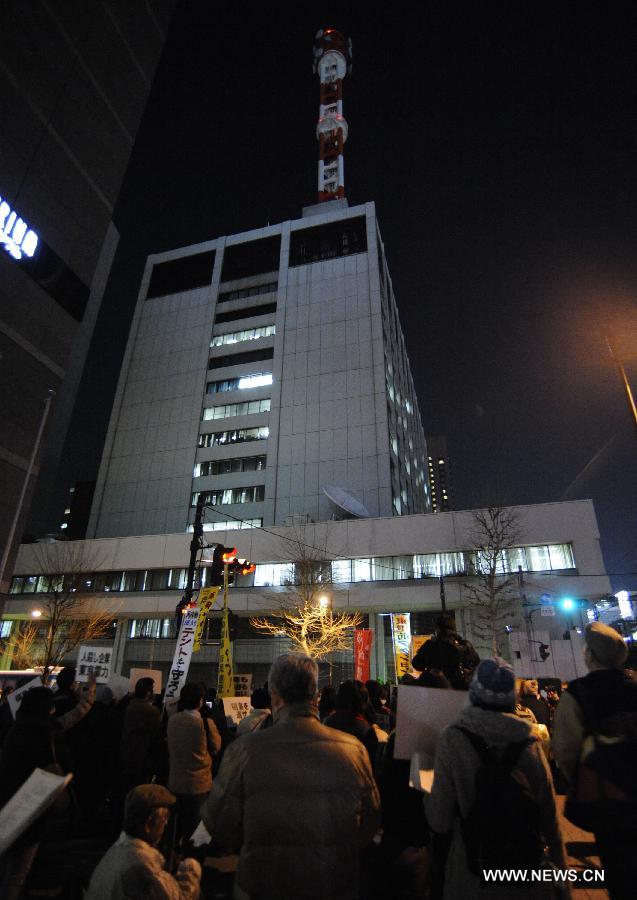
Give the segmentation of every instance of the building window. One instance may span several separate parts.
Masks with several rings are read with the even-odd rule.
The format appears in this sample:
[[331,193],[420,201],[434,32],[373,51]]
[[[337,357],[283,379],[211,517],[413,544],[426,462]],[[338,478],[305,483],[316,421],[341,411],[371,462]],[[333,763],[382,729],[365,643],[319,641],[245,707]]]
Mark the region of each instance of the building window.
[[281,235],[276,235],[248,242],[226,245],[224,254],[221,278],[222,282],[258,275],[269,272],[279,272]]
[[195,466],[194,477],[214,476],[228,474],[236,472],[255,471],[260,471],[266,468],[266,455],[243,458],[237,458],[221,460],[215,460],[199,463]]
[[[263,524],[263,518],[249,518],[244,520],[239,520],[235,519],[224,522],[204,523],[203,528],[204,532],[211,531],[226,531],[253,528],[261,528]],[[191,524],[186,531],[193,532],[193,527]]]
[[240,429],[234,430],[200,434],[198,444],[199,448],[267,439],[269,436],[269,426],[260,426],[262,427]]
[[278,288],[278,282],[268,282],[268,283],[256,286],[223,292],[219,293],[217,302],[222,303],[234,300],[241,299],[263,294],[276,292]]
[[232,379],[225,379],[208,383],[205,391],[209,394],[213,394],[237,390],[242,390],[271,385],[273,381],[272,373],[257,373]]
[[174,294],[210,285],[214,266],[215,254],[214,250],[202,253],[195,254],[155,264],[152,271],[147,295],[147,299]]
[[174,624],[172,620],[167,618],[161,619],[158,618],[154,619],[137,619],[131,620],[129,635],[130,639],[174,639]]
[[366,216],[351,218],[309,228],[304,228],[293,231],[290,236],[290,267],[304,265],[322,260],[331,259],[367,251]]
[[276,331],[276,326],[272,324],[215,336],[214,335],[209,346],[216,347],[230,345],[246,341],[254,340],[274,335]]
[[293,579],[293,568],[292,564],[284,563],[268,563],[264,564],[257,564],[254,579],[254,586],[281,586],[292,583]]
[[13,624],[13,620],[0,620],[0,639],[6,639],[10,637],[11,632]]
[[204,409],[203,420],[219,419],[242,415],[255,414],[270,411],[271,400],[267,399],[248,401],[243,403],[231,404],[209,407]]
[[270,314],[276,312],[277,306],[276,302],[257,306],[248,307],[241,309],[231,310],[224,312],[217,312],[215,316],[215,324],[217,324]]
[[258,350],[218,357],[214,357],[209,360],[209,369],[223,368],[255,362],[272,359],[275,351],[271,347]]
[[265,485],[257,485],[244,487],[221,489],[204,492],[194,492],[191,497],[191,506],[196,506],[200,496],[203,496],[204,503],[212,506],[238,504],[257,502],[262,502],[265,498]]

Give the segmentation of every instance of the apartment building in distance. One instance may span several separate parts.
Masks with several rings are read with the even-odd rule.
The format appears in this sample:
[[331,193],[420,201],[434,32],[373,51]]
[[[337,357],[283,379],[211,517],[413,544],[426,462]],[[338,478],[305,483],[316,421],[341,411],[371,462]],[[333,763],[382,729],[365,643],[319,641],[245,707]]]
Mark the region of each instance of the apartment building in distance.
[[345,199],[306,208],[302,218],[148,257],[111,418],[88,530],[89,538],[180,532],[192,523],[197,498],[203,494],[207,504],[206,530],[283,524],[296,517],[313,522],[346,517],[382,517],[430,512],[425,437],[373,202],[349,208]]

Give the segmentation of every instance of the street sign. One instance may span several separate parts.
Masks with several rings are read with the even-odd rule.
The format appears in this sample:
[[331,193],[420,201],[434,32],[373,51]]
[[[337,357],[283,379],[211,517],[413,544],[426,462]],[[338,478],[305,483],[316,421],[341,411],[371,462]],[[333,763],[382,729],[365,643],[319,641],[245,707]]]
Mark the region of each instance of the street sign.
[[541,611],[541,616],[555,616],[555,610],[553,606],[545,606],[541,608],[540,613]]

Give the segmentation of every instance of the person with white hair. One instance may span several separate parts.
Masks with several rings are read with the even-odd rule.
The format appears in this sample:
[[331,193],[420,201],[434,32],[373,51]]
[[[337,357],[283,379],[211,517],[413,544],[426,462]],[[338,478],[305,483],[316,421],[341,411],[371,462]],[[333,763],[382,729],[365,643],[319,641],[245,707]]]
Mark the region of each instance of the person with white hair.
[[273,663],[268,680],[274,723],[272,727],[243,736],[228,747],[211,792],[201,812],[205,826],[220,844],[240,853],[234,889],[236,898],[267,900],[293,897],[297,900],[354,900],[359,894],[359,850],[370,843],[380,824],[379,798],[366,749],[355,737],[320,724],[317,706],[318,668],[314,660],[302,654],[284,654]]

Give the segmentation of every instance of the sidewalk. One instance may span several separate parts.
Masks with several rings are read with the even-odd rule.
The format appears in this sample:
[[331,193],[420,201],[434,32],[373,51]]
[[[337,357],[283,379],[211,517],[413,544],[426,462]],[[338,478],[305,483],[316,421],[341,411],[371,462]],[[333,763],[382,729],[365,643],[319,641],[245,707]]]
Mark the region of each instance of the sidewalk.
[[[580,829],[563,816],[563,811],[566,798],[564,795],[558,795],[557,800],[563,835],[566,847],[568,867],[580,870],[596,868],[600,869],[600,861],[597,855],[593,835]],[[579,886],[572,890],[572,900],[608,900],[608,892],[602,888],[599,882],[588,886]]]

